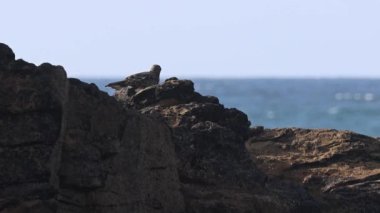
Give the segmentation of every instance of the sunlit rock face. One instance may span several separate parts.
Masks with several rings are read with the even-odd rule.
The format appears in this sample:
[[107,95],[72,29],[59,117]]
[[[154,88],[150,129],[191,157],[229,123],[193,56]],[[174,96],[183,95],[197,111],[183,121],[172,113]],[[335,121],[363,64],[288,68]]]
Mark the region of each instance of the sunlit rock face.
[[323,210],[327,212],[380,212],[380,141],[374,138],[347,131],[340,131],[325,129],[318,130],[302,129],[294,129],[266,129],[256,134],[247,141],[246,146],[252,158],[258,167],[267,174],[274,178],[278,178],[290,180],[298,183],[304,186],[323,206]]

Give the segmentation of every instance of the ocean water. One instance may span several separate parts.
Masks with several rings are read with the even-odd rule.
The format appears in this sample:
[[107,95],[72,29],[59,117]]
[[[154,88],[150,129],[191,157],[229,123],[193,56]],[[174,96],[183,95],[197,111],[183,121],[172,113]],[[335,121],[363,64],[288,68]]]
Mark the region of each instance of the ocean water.
[[[218,97],[221,103],[230,108],[234,107],[246,113],[248,116],[253,126],[259,125],[270,128],[283,127],[324,128],[331,128],[341,130],[349,130],[372,136],[380,136],[380,80],[352,79],[192,79],[195,85],[195,89],[203,95],[212,95]],[[85,79],[85,81],[97,84],[99,88],[113,94],[113,90],[104,87],[107,83],[115,81],[120,79]]]

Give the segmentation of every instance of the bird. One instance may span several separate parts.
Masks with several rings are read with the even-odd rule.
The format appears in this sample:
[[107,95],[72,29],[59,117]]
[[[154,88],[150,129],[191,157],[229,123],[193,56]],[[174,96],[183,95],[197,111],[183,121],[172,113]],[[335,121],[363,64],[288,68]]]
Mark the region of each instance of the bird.
[[147,87],[154,85],[157,85],[159,82],[159,80],[161,69],[160,65],[156,64],[154,64],[149,71],[139,73],[126,77],[124,80],[111,83],[110,83],[105,87],[110,87],[116,90],[119,90],[123,88],[130,87],[134,88],[136,90],[140,90]]

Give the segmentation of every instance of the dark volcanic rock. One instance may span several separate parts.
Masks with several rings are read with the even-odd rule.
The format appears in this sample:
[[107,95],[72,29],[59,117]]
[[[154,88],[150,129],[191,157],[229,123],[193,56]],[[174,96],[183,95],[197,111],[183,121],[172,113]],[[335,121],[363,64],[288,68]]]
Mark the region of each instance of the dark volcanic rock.
[[131,111],[123,109],[113,98],[102,92],[93,84],[87,84],[75,79],[67,79],[64,69],[60,66],[53,66],[46,63],[39,66],[20,60],[14,60],[13,52],[6,46],[0,44],[0,56],[3,64],[8,66],[0,66],[0,206],[0,212],[105,212],[184,212],[184,203],[180,189],[173,144],[171,138],[170,130],[166,124],[153,118]]
[[[159,115],[164,118],[173,130],[177,154],[180,160],[180,165],[179,169],[181,177],[189,181],[202,182],[210,182],[215,184],[221,180],[221,183],[230,182],[235,183],[238,178],[262,180],[264,179],[254,168],[250,161],[244,146],[244,140],[248,134],[249,130],[250,122],[245,114],[235,109],[226,109],[214,99],[205,98],[195,92],[193,82],[186,80],[179,80],[176,78],[167,79],[162,85],[151,86],[127,98],[120,97],[120,91],[117,91],[116,97],[127,106],[136,108],[145,114]],[[247,177],[243,175],[235,175],[243,171],[246,173]]]
[[191,102],[208,103],[219,104],[219,100],[215,97],[207,96],[202,96],[198,93],[194,91],[194,86],[192,81],[188,80],[179,80],[176,78],[170,78],[165,81],[162,85],[156,85],[148,87],[136,93],[128,88],[122,88],[121,90],[117,90],[115,94],[116,99],[124,103],[125,106],[129,108],[140,109],[145,108],[149,106],[159,106],[168,107]]
[[99,90],[96,85],[84,83],[76,79],[67,79],[65,69],[46,63],[39,66],[15,58],[13,52],[7,45],[0,45],[0,213],[16,213],[37,212],[42,213],[95,212],[99,213],[114,212],[200,213],[217,212],[245,213],[256,212],[379,212],[379,140],[352,133],[323,130],[281,129],[269,130],[259,127],[250,129],[250,122],[244,113],[236,109],[225,108],[216,97],[201,95],[194,91],[193,81],[170,78],[162,84],[148,87],[136,93],[133,89],[120,89],[115,95],[116,99]]
[[3,65],[7,65],[15,60],[15,55],[10,47],[5,44],[1,43],[0,44],[0,66]]
[[152,86],[129,96],[123,89],[116,92],[115,97],[127,107],[138,109],[143,113],[157,116],[163,118],[172,129],[178,160],[178,169],[187,212],[287,212],[304,211],[317,212],[319,208],[317,203],[310,197],[306,191],[294,184],[285,182],[268,182],[265,174],[258,170],[252,162],[243,143],[250,133],[250,124],[247,115],[236,109],[229,109],[220,104],[217,98],[210,96],[203,96],[194,91],[194,84],[188,80],[179,80],[175,77],[167,80],[161,85]]
[[85,84],[75,79],[69,79],[70,87],[67,120],[67,125],[63,149],[60,176],[60,189],[59,200],[63,209],[68,212],[82,212],[86,210],[92,212],[180,212],[183,207],[179,188],[173,148],[170,132],[167,126],[163,123],[137,113],[123,110],[115,100],[104,93],[99,91],[94,84]]
[[[63,112],[66,101],[66,95],[67,87],[66,74],[62,67],[50,65],[46,66],[42,65],[38,67],[25,62],[20,59],[9,64],[8,68],[0,70],[0,172],[0,211],[15,206],[19,208],[28,208],[41,209],[54,210],[56,205],[51,201],[58,190],[59,186],[58,173],[64,124]],[[4,55],[8,56],[8,62],[14,60],[14,54],[5,54],[1,49],[2,59]]]
[[260,168],[272,177],[285,179],[302,184],[322,205],[324,212],[380,212],[380,142],[373,138],[347,131],[325,130],[293,129],[266,129],[259,133],[254,135],[247,143],[247,147],[251,154],[252,158]]

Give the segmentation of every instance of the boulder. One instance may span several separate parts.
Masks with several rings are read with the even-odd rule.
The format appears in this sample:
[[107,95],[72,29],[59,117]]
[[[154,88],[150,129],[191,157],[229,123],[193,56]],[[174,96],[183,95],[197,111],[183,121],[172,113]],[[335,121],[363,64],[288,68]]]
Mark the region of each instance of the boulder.
[[0,44],[0,56],[3,64],[8,63],[6,68],[0,66],[0,172],[0,212],[15,208],[28,209],[39,209],[43,212],[53,212],[57,209],[57,205],[54,201],[54,197],[57,193],[59,188],[59,181],[58,172],[60,164],[61,147],[63,142],[63,137],[65,126],[65,119],[63,114],[67,100],[67,88],[66,74],[63,67],[44,64],[39,67],[21,60],[14,61],[14,53],[9,49]]
[[9,46],[3,43],[0,43],[0,66],[3,65],[7,65],[12,62],[15,61],[15,55],[12,50]]
[[124,106],[128,108],[139,109],[145,108],[149,106],[159,106],[168,107],[191,102],[210,103],[219,104],[219,100],[215,97],[209,96],[203,96],[196,92],[194,92],[194,85],[192,81],[188,80],[179,80],[174,77],[165,80],[163,84],[150,86],[137,92],[130,88],[123,88],[116,91],[114,95],[116,99],[124,104]]
[[340,131],[328,129],[319,129],[313,130],[309,129],[285,128],[283,129],[266,129],[259,133],[254,134],[246,143],[247,148],[250,153],[252,158],[258,167],[272,178],[279,178],[298,183],[307,189],[313,197],[321,203],[323,212],[380,212],[380,142],[374,138],[347,131]]
[[39,212],[45,213],[88,212],[166,212],[183,212],[185,208],[176,167],[176,158],[170,130],[165,123],[152,117],[125,109],[113,98],[101,91],[93,84],[88,84],[75,79],[67,79],[65,70],[61,67],[45,63],[38,66],[20,59],[14,61],[13,51],[0,44],[0,58],[5,66],[0,66],[0,213]]
[[62,151],[62,160],[60,172],[60,190],[58,195],[59,207],[63,212],[182,212],[184,207],[182,196],[180,192],[174,150],[169,129],[164,123],[132,111],[124,110],[113,98],[102,92],[93,84],[86,84],[76,79],[69,79],[70,88],[68,96],[70,100],[67,107],[67,124]]
[[216,97],[208,96],[203,96],[194,91],[194,83],[188,80],[180,80],[176,78],[169,78],[163,84],[149,87],[137,93],[126,96],[117,91],[115,97],[127,108],[138,109],[141,113],[153,116],[163,120],[171,127],[173,140],[175,144],[176,155],[179,160],[177,167],[187,212],[285,212],[295,212],[299,211],[318,212],[320,207],[307,192],[296,184],[279,181],[268,181],[267,176],[255,167],[245,147],[245,141],[251,132],[250,125],[247,115],[236,109],[225,108]]

